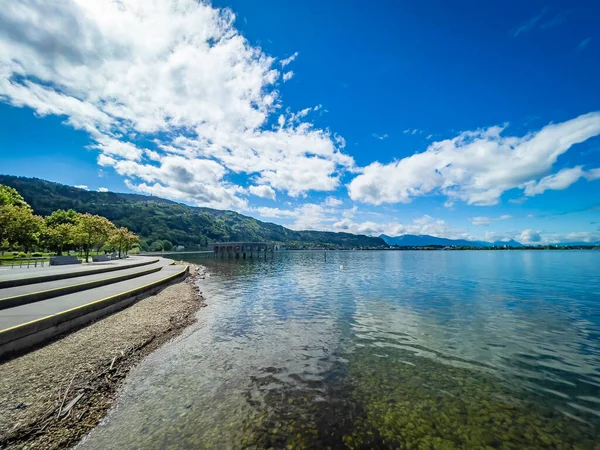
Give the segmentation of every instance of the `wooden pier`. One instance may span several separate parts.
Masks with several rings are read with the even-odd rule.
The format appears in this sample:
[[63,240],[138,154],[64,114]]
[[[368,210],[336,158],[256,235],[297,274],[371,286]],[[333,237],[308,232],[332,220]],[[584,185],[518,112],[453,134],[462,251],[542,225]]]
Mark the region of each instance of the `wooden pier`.
[[276,251],[280,250],[279,245],[265,242],[224,242],[222,243],[212,243],[208,244],[208,250],[213,252],[215,257],[227,258],[241,258],[243,259],[256,257],[265,256],[269,253],[273,254]]

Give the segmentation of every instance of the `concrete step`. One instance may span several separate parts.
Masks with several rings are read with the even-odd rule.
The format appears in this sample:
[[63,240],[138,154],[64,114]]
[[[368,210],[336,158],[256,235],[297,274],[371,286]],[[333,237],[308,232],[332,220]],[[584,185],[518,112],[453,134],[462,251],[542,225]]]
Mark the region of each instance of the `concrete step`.
[[118,260],[80,265],[66,266],[49,266],[34,268],[16,268],[2,267],[0,271],[0,289],[31,284],[40,283],[72,278],[94,274],[103,273],[143,266],[157,262],[160,258],[152,257],[144,257],[137,256],[122,260]]
[[16,352],[21,352],[31,347],[48,341],[55,337],[78,328],[92,321],[96,320],[128,306],[141,298],[157,292],[170,283],[183,278],[189,273],[189,267],[181,265],[168,265],[162,267],[159,271],[124,281],[113,283],[107,285],[7,309],[0,311],[0,360],[5,359]]
[[8,288],[0,289],[0,310],[14,307],[86,290],[134,278],[159,271],[163,266],[171,264],[173,261],[169,259],[162,258],[151,264],[147,264],[131,268],[124,268],[118,271],[103,272],[91,275],[83,275],[76,278],[61,279],[54,281],[17,286]]

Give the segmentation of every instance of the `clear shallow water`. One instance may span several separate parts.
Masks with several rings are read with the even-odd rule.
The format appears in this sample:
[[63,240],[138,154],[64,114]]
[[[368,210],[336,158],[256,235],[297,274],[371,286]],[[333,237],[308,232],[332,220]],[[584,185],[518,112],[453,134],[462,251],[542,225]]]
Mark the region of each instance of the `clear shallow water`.
[[150,356],[132,374],[114,410],[80,447],[85,448],[451,448],[593,448],[600,439],[600,251],[423,251],[419,252],[326,252],[280,253],[266,260],[198,260],[210,274],[199,283],[209,305],[198,313],[198,322],[182,336]]

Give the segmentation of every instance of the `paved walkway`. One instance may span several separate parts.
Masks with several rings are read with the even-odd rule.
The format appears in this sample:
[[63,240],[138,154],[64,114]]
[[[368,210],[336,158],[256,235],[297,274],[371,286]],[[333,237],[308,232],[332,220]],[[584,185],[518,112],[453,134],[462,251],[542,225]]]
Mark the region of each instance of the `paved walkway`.
[[106,272],[90,275],[84,275],[73,278],[64,279],[46,282],[30,284],[0,289],[0,300],[11,297],[22,295],[35,293],[69,286],[82,284],[101,280],[105,280],[126,275],[144,272],[154,269],[163,267],[172,263],[171,259],[160,258],[157,262],[132,268],[127,268],[128,265],[121,265],[124,267],[120,270]]
[[[160,271],[128,280],[100,287],[24,305],[7,309],[0,311],[0,330],[12,327],[80,306],[140,287],[166,278],[183,270],[185,266],[179,265],[164,265],[173,261],[161,258],[163,266]],[[64,281],[72,281],[81,279],[79,277]],[[116,275],[123,271],[111,272]],[[39,283],[39,287],[48,283]],[[139,269],[147,268],[149,266],[143,266]]]
[[152,259],[157,259],[155,257],[131,256],[126,259],[112,261],[60,266],[50,266],[46,262],[44,267],[39,266],[36,268],[32,267],[28,268],[11,268],[4,265],[0,271],[0,281],[22,279],[53,275],[61,273],[76,272],[83,272],[91,270],[96,270],[102,267],[126,266],[143,262]]

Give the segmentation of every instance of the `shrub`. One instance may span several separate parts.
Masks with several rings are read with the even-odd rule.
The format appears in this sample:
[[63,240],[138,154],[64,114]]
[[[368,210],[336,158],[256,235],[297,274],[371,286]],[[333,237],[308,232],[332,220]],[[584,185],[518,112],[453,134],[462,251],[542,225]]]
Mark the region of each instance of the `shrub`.
[[150,247],[152,251],[162,251],[163,249],[163,247],[162,242],[158,241],[154,242]]
[[35,252],[30,255],[33,257],[41,257],[45,255],[41,252]]
[[[17,257],[22,258],[24,258],[28,256],[27,254],[23,252],[19,252],[17,255]],[[14,253],[13,254],[14,256]]]

